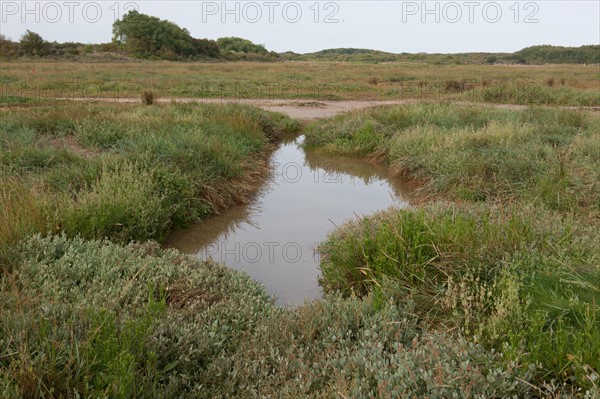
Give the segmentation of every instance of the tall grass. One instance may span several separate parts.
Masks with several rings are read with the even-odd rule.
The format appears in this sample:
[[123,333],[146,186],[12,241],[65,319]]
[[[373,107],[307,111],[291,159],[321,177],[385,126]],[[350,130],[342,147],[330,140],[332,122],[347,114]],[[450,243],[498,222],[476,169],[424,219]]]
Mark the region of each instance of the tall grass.
[[48,211],[47,204],[41,203],[38,195],[22,183],[18,177],[11,176],[0,174],[0,209],[3,209],[0,213],[0,270],[7,271],[11,265],[11,256],[15,256],[18,242],[23,238],[31,234],[38,232],[46,233],[51,226],[48,217]]
[[374,292],[380,303],[415,303],[414,313],[426,324],[442,325],[446,329],[454,329],[489,348],[494,348],[524,370],[534,367],[539,380],[563,380],[580,387],[593,388],[600,369],[600,320],[600,270],[598,263],[600,249],[595,230],[535,209],[519,206],[505,208],[473,207],[459,207],[440,204],[414,210],[392,210],[364,218],[340,228],[322,244],[322,283],[327,290],[341,291],[347,295]]
[[307,133],[305,145],[322,147],[326,151],[348,155],[366,156],[386,162],[395,173],[424,182],[423,195],[443,195],[453,199],[489,202],[523,200],[561,211],[584,211],[596,218],[600,213],[600,188],[599,184],[600,154],[597,150],[600,140],[600,115],[568,110],[531,109],[524,111],[499,110],[482,107],[467,107],[439,104],[389,107],[345,115],[315,124]]
[[506,86],[499,85],[497,86],[479,88],[475,93],[464,93],[461,97],[468,100],[474,100],[489,103],[523,104],[532,105],[576,105],[581,106],[596,107],[600,105],[600,96],[596,89],[591,88],[586,90],[578,88],[568,87],[556,87],[548,86],[547,80],[545,87],[540,84],[523,85],[522,87]]
[[600,309],[600,224],[600,151],[600,122],[597,114],[574,111],[531,108],[525,111],[503,110],[482,107],[423,104],[403,107],[386,107],[341,116],[315,123],[307,133],[305,144],[327,152],[366,157],[374,162],[385,162],[395,174],[421,181],[421,201],[429,202],[444,198],[458,204],[440,203],[404,211],[394,210],[363,218],[338,229],[322,244],[322,283],[327,291],[340,291],[346,295],[373,295],[376,303],[415,303],[415,312],[425,325],[457,332],[484,347],[495,350],[522,370],[534,369],[537,387],[568,386],[575,392],[598,392],[600,325],[598,317]]
[[99,178],[92,185],[89,189],[79,192],[66,210],[62,226],[63,231],[72,236],[79,234],[84,237],[110,237],[116,240],[123,241],[131,237],[141,241],[164,236],[170,227],[170,222],[174,209],[169,209],[169,204],[161,191],[155,174],[138,166],[126,163],[113,170],[104,167]]
[[[184,226],[221,211],[229,206],[247,201],[268,171],[266,160],[272,141],[277,141],[280,135],[296,130],[297,125],[287,118],[248,107],[192,104],[164,105],[154,107],[90,105],[55,106],[3,112],[5,117],[0,125],[0,165],[12,176],[17,176],[27,187],[32,196],[32,204],[59,201],[63,204],[58,211],[57,228],[72,236],[79,235],[89,238],[109,238],[122,241],[135,240],[162,239],[169,230]],[[24,231],[23,237],[33,231],[46,232],[39,228],[26,229],[15,226],[6,229]],[[20,223],[9,206],[8,223]],[[26,195],[21,193],[10,194],[7,187],[5,196]],[[22,212],[35,218],[35,212]]]

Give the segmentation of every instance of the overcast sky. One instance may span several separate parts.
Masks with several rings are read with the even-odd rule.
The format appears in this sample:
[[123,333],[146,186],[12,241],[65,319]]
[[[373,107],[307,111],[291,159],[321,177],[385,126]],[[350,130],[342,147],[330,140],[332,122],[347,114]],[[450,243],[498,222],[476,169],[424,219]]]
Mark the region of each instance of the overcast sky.
[[189,30],[193,37],[216,39],[225,36],[240,36],[264,45],[270,50],[281,52],[289,50],[301,53],[341,47],[369,48],[399,53],[404,52],[511,52],[531,45],[544,44],[575,46],[586,44],[600,44],[600,1],[441,1],[269,1],[167,1],[161,0],[109,1],[12,1],[0,0],[0,29],[2,34],[16,41],[28,29],[42,35],[46,40],[63,42],[70,41],[89,43],[107,42],[111,40],[112,23],[128,9],[134,7],[143,13],[170,20]]

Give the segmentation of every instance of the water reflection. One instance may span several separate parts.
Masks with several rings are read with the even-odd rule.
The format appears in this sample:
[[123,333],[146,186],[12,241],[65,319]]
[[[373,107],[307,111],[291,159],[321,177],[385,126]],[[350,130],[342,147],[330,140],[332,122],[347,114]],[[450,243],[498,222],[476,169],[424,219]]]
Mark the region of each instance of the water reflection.
[[268,292],[276,296],[280,305],[297,304],[320,297],[322,293],[318,284],[319,260],[315,248],[335,226],[359,215],[369,214],[393,205],[402,207],[408,204],[403,198],[410,198],[410,192],[397,180],[390,178],[386,168],[350,158],[325,156],[316,151],[304,151],[301,145],[303,136],[293,141],[282,144],[271,158],[272,174],[252,204],[231,208],[221,215],[211,218],[192,228],[175,232],[169,238],[166,244],[203,258],[210,257],[235,269],[244,271],[263,284]]

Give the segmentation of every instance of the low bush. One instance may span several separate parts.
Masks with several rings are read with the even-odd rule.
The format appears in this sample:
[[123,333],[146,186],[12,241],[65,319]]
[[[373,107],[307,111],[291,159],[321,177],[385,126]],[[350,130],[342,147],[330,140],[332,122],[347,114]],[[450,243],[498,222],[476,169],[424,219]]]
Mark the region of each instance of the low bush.
[[413,307],[409,304],[402,306],[386,303],[376,306],[371,298],[360,299],[331,296],[326,301],[306,305],[297,309],[279,311],[259,325],[241,341],[238,356],[220,355],[210,366],[210,374],[217,383],[214,395],[231,398],[238,397],[334,398],[339,397],[367,398],[412,397],[446,398],[451,397],[530,397],[532,392],[527,383],[531,375],[530,371],[521,372],[517,367],[503,365],[498,355],[488,352],[465,340],[442,333],[424,332],[413,314]]
[[46,238],[34,237],[23,244],[14,272],[0,279],[0,293],[3,299],[0,306],[0,392],[3,397],[177,397],[204,392],[200,382],[213,358],[235,350],[244,331],[250,331],[260,318],[270,312],[274,306],[260,286],[246,276],[212,263],[204,263],[171,251],[163,251],[155,244],[133,244],[123,247],[108,242],[73,240],[59,236]]
[[152,91],[146,90],[148,91],[144,91],[141,96],[142,102],[142,103],[146,105],[150,105],[154,104],[156,97],[154,92]]

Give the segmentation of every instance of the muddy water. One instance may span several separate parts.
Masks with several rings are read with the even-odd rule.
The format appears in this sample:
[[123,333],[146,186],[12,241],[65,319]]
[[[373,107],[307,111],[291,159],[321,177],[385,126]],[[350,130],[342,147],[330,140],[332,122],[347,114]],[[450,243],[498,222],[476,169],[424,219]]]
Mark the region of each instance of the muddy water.
[[332,229],[350,219],[393,206],[406,207],[410,192],[398,181],[389,177],[386,168],[370,164],[361,160],[338,157],[324,156],[312,151],[303,151],[301,137],[283,144],[273,153],[271,161],[272,171],[271,176],[251,205],[235,207],[192,228],[174,232],[167,241],[168,245],[204,259],[209,257],[232,268],[243,271],[264,285],[267,291],[277,297],[277,303],[281,305],[292,305],[318,298],[323,294],[318,284],[319,272],[319,258],[315,248]]

